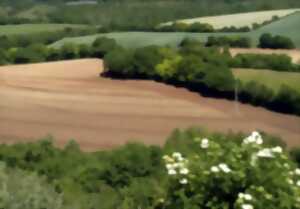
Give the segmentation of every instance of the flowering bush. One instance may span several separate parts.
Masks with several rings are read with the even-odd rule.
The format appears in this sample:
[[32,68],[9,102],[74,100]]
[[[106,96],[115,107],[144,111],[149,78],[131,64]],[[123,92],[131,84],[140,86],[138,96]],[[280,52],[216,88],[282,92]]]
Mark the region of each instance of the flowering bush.
[[273,146],[265,144],[262,136],[257,132],[253,132],[250,136],[241,141],[227,140],[218,137],[209,139],[205,138],[194,137],[190,145],[194,150],[185,153],[175,152],[169,155],[164,156],[165,165],[169,180],[168,189],[165,197],[161,200],[162,204],[161,207],[168,209],[193,209],[195,208],[226,209],[293,209],[300,208],[300,171],[280,146]]

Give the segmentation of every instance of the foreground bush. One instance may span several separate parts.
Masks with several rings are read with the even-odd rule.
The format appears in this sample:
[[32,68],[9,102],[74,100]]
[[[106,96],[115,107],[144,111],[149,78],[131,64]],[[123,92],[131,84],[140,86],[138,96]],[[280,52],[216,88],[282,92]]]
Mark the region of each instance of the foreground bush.
[[173,152],[173,154],[164,156],[165,164],[169,178],[169,184],[166,195],[161,201],[161,208],[172,209],[184,209],[208,208],[215,209],[220,208],[231,209],[293,209],[300,208],[300,170],[296,166],[289,158],[287,153],[279,146],[275,146],[265,145],[262,136],[257,132],[253,132],[252,134],[241,141],[225,140],[224,136],[220,135],[211,136],[209,139],[197,136],[193,136],[193,141],[189,140],[189,146],[194,148],[188,152]]
[[[279,184],[278,190],[271,191],[273,196],[276,191],[281,192],[283,196],[274,196],[275,201],[289,201],[293,197],[293,193],[286,199],[281,188],[286,188],[288,192],[290,187],[285,187],[284,171],[280,164],[288,163],[291,171],[295,167],[293,163],[287,159],[267,158],[263,162],[269,159],[270,163],[257,164],[256,169],[250,167],[251,163],[247,162],[251,154],[265,147],[278,147],[274,150],[281,150],[278,146],[285,147],[284,142],[278,138],[264,135],[264,145],[241,145],[245,135],[241,134],[224,134],[210,133],[195,128],[182,131],[176,130],[168,139],[165,146],[161,147],[132,143],[113,150],[83,153],[77,143],[71,140],[63,149],[55,148],[49,139],[37,142],[11,145],[0,145],[0,160],[6,164],[7,168],[2,166],[0,170],[0,191],[9,191],[14,198],[25,198],[15,200],[9,204],[24,202],[32,197],[39,203],[41,197],[59,202],[63,199],[63,209],[130,209],[141,208],[150,209],[169,208],[174,205],[175,209],[180,206],[184,208],[193,208],[188,206],[183,207],[182,202],[176,194],[186,194],[186,201],[193,204],[198,193],[208,201],[213,201],[210,206],[201,207],[200,203],[195,208],[207,208],[211,209],[218,208],[220,201],[226,205],[234,202],[238,192],[248,192],[255,198],[255,194],[245,189],[256,180],[264,186],[278,177],[277,181],[271,185]],[[189,160],[182,175],[186,180],[179,176],[169,175],[164,168],[163,155],[175,152],[180,152],[184,158]],[[225,163],[231,171],[225,175],[217,165]],[[2,200],[8,200],[5,192],[0,192],[0,208],[11,209],[2,205]],[[204,170],[209,170],[213,165],[218,167],[219,173],[205,174]],[[58,205],[52,208],[50,203],[46,205],[39,205],[38,209],[58,209],[62,207]],[[184,190],[190,188],[191,182],[196,190]],[[274,153],[274,156],[287,156],[281,153]],[[201,141],[205,137],[209,138],[209,141]],[[26,209],[27,205],[21,204],[22,208]],[[43,176],[47,179],[48,184],[43,180]],[[238,154],[242,154],[242,158],[237,158]],[[6,190],[1,185],[8,185]],[[31,174],[36,172],[39,176]],[[205,188],[207,192],[201,193]],[[261,173],[263,168],[266,173]],[[218,196],[218,201],[213,199]],[[196,177],[190,176],[190,174],[196,175]]]
[[0,163],[0,208],[11,209],[58,209],[62,208],[62,196],[55,192],[54,188],[48,185],[45,180],[39,177],[35,174],[31,174],[17,169],[10,169],[6,167],[4,163]]

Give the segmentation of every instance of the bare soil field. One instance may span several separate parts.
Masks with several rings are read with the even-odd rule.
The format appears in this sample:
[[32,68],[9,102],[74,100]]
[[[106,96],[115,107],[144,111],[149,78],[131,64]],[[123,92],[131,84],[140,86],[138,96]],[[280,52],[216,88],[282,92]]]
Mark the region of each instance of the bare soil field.
[[268,49],[252,48],[248,49],[242,48],[232,48],[231,47],[230,52],[232,56],[236,56],[238,54],[252,53],[255,54],[285,54],[291,57],[293,62],[297,64],[300,64],[300,50],[298,49],[289,50],[281,49]]
[[49,134],[54,135],[57,145],[62,146],[70,139],[75,138],[83,149],[88,151],[111,148],[125,143],[129,141],[140,141],[150,144],[163,145],[166,138],[174,128],[185,128],[193,126],[205,127],[209,130],[224,131],[241,131],[250,132],[254,130],[263,130],[270,133],[282,136],[290,145],[300,145],[300,117],[275,113],[264,109],[243,104],[238,104],[238,110],[235,102],[219,99],[206,98],[182,88],[178,88],[151,81],[121,80],[113,80],[99,77],[102,67],[102,60],[92,59],[26,65],[21,65],[0,67],[0,138],[2,143],[24,142],[38,139]]

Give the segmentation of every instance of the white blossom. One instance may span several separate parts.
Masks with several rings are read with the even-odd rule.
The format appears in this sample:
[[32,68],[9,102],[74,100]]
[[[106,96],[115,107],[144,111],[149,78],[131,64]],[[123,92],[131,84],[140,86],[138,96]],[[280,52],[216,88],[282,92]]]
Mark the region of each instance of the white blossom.
[[179,181],[181,185],[182,184],[187,184],[188,182],[189,181],[185,178],[184,178]]
[[169,169],[167,170],[174,169],[174,165],[172,164],[166,164],[166,168]]
[[296,185],[300,187],[300,181],[299,179],[296,183]]
[[252,200],[252,196],[249,194],[245,194],[245,200],[249,200],[248,201]]
[[243,204],[241,205],[242,209],[254,209],[254,207],[250,204]]
[[259,157],[266,158],[273,158],[274,157],[273,153],[271,149],[266,148],[261,150],[257,153],[258,158]]
[[246,138],[244,139],[243,144],[253,144],[251,143],[255,144],[254,143],[259,145],[263,144],[263,140],[261,135],[258,132],[254,131],[256,132],[252,132],[252,134]]
[[294,184],[293,180],[291,179],[287,179],[287,182],[292,185],[293,184]]
[[189,170],[187,168],[184,168],[180,169],[180,174],[181,174],[185,175],[189,173]]
[[179,159],[177,158],[182,158],[182,157],[181,153],[177,152],[174,152],[172,155],[172,157],[176,158]]
[[201,148],[203,149],[207,149],[209,146],[209,140],[206,138],[204,138],[201,142]]
[[219,164],[219,168],[224,172],[227,173],[231,172],[231,169],[228,167],[229,166],[223,163],[221,164]]
[[296,170],[295,168],[295,173],[296,175],[300,175],[300,169],[298,167]]
[[277,153],[282,153],[283,149],[279,146],[272,148],[272,152]]
[[211,172],[216,173],[217,173],[221,170],[216,166],[212,166],[211,168]]
[[252,196],[252,195],[244,193],[239,193],[238,195],[239,199],[249,200],[247,201],[249,201],[253,199]]
[[170,169],[169,171],[168,169],[168,174],[171,175],[176,175],[177,174],[176,170],[172,169]]

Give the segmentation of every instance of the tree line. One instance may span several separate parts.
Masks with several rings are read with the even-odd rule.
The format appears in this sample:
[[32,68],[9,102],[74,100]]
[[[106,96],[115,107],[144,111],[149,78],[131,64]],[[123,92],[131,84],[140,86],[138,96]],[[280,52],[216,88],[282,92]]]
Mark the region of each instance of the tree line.
[[[251,48],[252,44],[252,42],[251,38],[241,35],[243,36],[237,36],[239,35],[233,36],[216,36],[212,35],[207,38],[206,46],[210,47],[212,46],[227,47],[225,46],[232,47],[247,48]],[[296,47],[294,43],[289,37],[278,35],[273,36],[273,35],[269,33],[265,33],[260,36],[258,46],[256,47],[266,49],[266,48],[273,49],[295,49]]]

